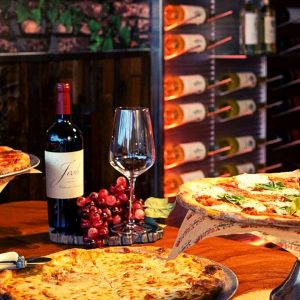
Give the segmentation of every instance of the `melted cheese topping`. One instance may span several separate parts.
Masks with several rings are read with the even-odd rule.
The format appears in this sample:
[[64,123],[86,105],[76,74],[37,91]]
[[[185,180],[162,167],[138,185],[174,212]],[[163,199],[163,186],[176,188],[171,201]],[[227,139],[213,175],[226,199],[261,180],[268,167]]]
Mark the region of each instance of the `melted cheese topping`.
[[193,192],[198,196],[207,195],[217,199],[223,196],[227,192],[221,187],[212,185],[208,185],[200,182],[193,182],[190,187]]
[[258,184],[266,184],[271,182],[267,176],[262,174],[245,174],[247,173],[236,176],[236,178],[238,185],[239,188],[247,190],[253,190],[254,187]]

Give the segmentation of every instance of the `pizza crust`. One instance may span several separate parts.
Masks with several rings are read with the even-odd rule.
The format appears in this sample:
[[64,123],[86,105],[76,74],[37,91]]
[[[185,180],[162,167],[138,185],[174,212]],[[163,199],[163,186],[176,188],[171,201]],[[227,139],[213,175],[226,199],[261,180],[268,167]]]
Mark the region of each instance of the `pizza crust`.
[[23,152],[6,146],[0,146],[0,175],[4,175],[24,170],[30,166],[30,158],[29,154]]
[[137,300],[166,299],[214,299],[226,285],[226,274],[220,265],[207,259],[185,254],[182,254],[172,261],[166,261],[171,249],[144,246],[142,247],[120,247],[85,250],[76,248],[62,251],[51,255],[52,261],[42,266],[20,270],[7,270],[0,273],[0,298],[17,300],[22,299],[107,299],[133,299]]
[[[217,208],[204,205],[196,200],[198,193],[202,193],[194,188],[198,184],[207,186],[207,189],[212,190],[220,183],[229,183],[234,179],[241,175],[229,177],[203,178],[191,181],[184,184],[180,187],[176,198],[179,203],[184,207],[202,215],[210,217],[215,219],[226,220],[244,224],[255,225],[268,225],[282,227],[300,227],[300,218],[297,216],[292,216],[289,218],[283,217],[279,215],[274,216],[262,215],[255,215],[247,214],[239,210],[234,210],[231,204],[224,201],[224,206]],[[293,179],[300,180],[300,170],[296,170],[291,172],[270,173],[260,174],[272,178]],[[255,174],[247,174],[251,176]]]

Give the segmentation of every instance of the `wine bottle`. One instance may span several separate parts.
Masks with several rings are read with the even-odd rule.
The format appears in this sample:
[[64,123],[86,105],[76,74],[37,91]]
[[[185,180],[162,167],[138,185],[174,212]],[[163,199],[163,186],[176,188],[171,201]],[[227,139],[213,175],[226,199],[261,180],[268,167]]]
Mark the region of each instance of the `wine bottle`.
[[202,6],[186,5],[174,5],[170,4],[165,6],[164,11],[164,28],[166,31],[177,27],[183,24],[200,25],[212,21],[216,21],[216,20],[232,14],[234,12],[231,10],[215,15],[210,15],[206,9]]
[[275,11],[271,5],[270,4],[270,0],[262,0],[263,4],[260,10],[260,39],[261,37],[260,45],[260,49],[262,53],[271,54],[275,54],[276,52],[276,15]]
[[229,78],[225,78],[224,80],[213,82],[206,80],[203,76],[199,74],[193,75],[187,75],[171,76],[167,75],[164,79],[164,100],[171,100],[190,95],[195,94],[201,94],[207,90],[215,88],[219,86],[224,85],[232,80]]
[[177,192],[180,186],[184,183],[192,180],[199,179],[205,177],[205,176],[202,170],[198,170],[196,171],[188,172],[179,174],[175,173],[169,173],[164,176],[164,197],[170,197],[176,195]]
[[226,151],[221,152],[220,155],[224,156],[231,155],[236,155],[244,153],[253,151],[258,145],[260,141],[255,139],[254,137],[250,135],[245,135],[247,136],[229,137],[231,136],[219,138],[217,140],[217,144],[219,148],[223,148],[228,147],[230,148]]
[[278,101],[273,101],[273,104],[275,105],[269,104],[270,108],[268,108],[268,112],[272,117],[276,117],[287,114],[287,113],[291,113],[300,109],[300,97],[295,97],[291,98],[285,99]]
[[280,7],[277,11],[277,24],[281,26],[293,23],[300,23],[300,8],[294,7]]
[[211,49],[215,47],[223,44],[230,41],[233,37],[227,37],[218,41],[211,41],[207,40],[205,36],[201,34],[166,34],[164,40],[164,55],[165,61],[188,52],[195,53],[201,53],[208,49]]
[[223,106],[224,107],[230,106],[232,108],[229,110],[227,110],[219,114],[218,116],[220,120],[223,120],[231,118],[236,118],[248,115],[255,113],[258,107],[255,101],[252,99],[237,100],[233,99],[223,99],[218,101],[218,107],[220,110]]
[[248,55],[254,55],[258,53],[259,38],[258,25],[258,11],[254,4],[252,0],[245,0],[244,6],[242,8],[240,12],[240,53]]
[[199,161],[204,160],[208,152],[206,146],[201,142],[190,142],[188,143],[183,143],[172,145],[171,144],[167,145],[166,146],[164,152],[164,157],[165,169],[168,169],[188,162],[195,161]]
[[242,163],[236,163],[238,164],[231,163],[227,163],[220,165],[217,172],[218,176],[225,177],[233,176],[244,173],[253,174],[257,172],[258,168],[253,162],[246,162]]
[[67,83],[57,83],[56,120],[46,133],[45,150],[46,193],[48,204],[48,214],[50,238],[55,236],[54,241],[59,242],[59,235],[73,235],[80,233],[80,227],[79,218],[77,214],[76,198],[83,195],[83,139],[81,131],[71,122],[70,97],[70,85]]
[[164,110],[164,122],[165,128],[170,128],[178,126],[184,124],[192,122],[200,122],[205,119],[205,118],[207,114],[207,110],[205,106],[201,103],[197,102],[197,103],[182,104],[176,105],[172,105],[166,104]]
[[220,86],[219,88],[222,92],[227,93],[246,88],[255,88],[261,79],[257,77],[255,73],[251,72],[231,72],[229,73],[225,73],[220,79],[221,81],[227,79],[231,79],[225,84]]

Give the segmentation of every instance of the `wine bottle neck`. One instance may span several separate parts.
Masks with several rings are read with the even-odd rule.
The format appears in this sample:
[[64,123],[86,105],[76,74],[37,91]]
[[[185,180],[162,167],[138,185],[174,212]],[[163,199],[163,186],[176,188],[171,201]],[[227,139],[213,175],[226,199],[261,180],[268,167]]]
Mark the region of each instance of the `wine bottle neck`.
[[70,100],[70,85],[67,83],[58,83],[57,86],[57,93],[56,112],[57,116],[60,116],[60,118],[67,119],[65,118],[70,118],[71,113]]

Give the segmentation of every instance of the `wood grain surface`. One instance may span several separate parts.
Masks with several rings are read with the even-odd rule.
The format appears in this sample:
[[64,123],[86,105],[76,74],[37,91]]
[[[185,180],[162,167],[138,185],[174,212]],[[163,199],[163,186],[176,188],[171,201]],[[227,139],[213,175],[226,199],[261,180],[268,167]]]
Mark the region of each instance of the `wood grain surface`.
[[[216,238],[208,238],[189,248],[186,252],[192,254],[205,257],[221,263],[225,265],[235,272],[239,281],[239,286],[236,296],[252,291],[268,289],[272,289],[279,285],[288,275],[295,261],[295,257],[285,251],[261,247],[257,247],[244,243],[218,237]],[[30,256],[45,255],[72,247],[71,245],[67,245],[55,244],[50,241],[48,236],[47,213],[46,201],[23,201],[0,204],[0,253],[8,251],[16,251],[20,254],[26,257]],[[179,228],[167,225],[165,229],[164,238],[152,244],[153,246],[172,247],[177,235],[178,229]]]

